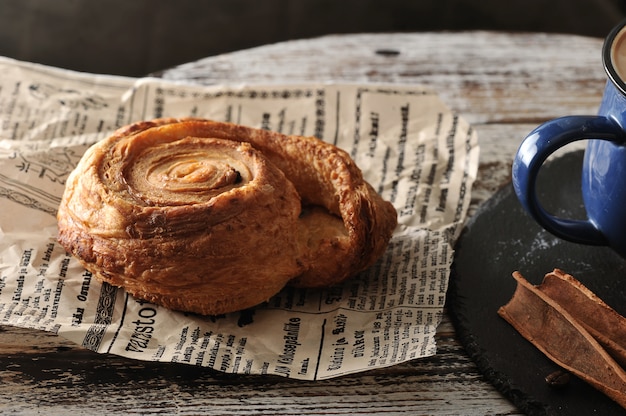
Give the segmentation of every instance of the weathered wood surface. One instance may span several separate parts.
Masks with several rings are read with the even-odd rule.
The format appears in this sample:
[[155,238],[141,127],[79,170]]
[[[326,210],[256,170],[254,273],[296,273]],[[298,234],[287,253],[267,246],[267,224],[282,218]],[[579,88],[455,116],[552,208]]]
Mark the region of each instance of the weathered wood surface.
[[[521,139],[540,122],[564,114],[596,113],[606,78],[601,66],[601,39],[562,35],[473,32],[463,33],[377,34],[331,36],[272,45],[204,59],[165,71],[157,75],[168,79],[210,84],[330,82],[379,82],[431,85],[446,103],[476,127],[481,148],[479,175],[473,190],[471,212],[509,180],[512,157]],[[306,382],[263,377],[234,377],[191,366],[140,362],[92,353],[53,335],[10,327],[0,327],[0,413],[87,414],[295,414],[320,415],[324,414],[501,415],[519,415],[519,411],[486,382],[457,341],[449,317],[445,316],[437,332],[438,352],[435,356],[387,368],[325,381]]]

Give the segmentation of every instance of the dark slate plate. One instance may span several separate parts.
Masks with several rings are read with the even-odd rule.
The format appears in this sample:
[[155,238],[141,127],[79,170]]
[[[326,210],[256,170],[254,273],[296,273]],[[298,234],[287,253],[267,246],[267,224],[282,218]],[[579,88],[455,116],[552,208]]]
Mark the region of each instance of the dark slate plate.
[[[540,228],[523,210],[509,184],[483,205],[467,224],[457,244],[451,274],[448,304],[460,341],[486,378],[521,410],[530,415],[626,415],[626,411],[605,396],[575,377],[562,390],[547,386],[544,377],[559,368],[555,365],[497,315],[497,309],[509,301],[516,287],[511,272],[518,270],[533,284],[539,284],[547,273],[557,267],[574,276],[621,314],[626,314],[626,261],[607,248],[584,246],[560,240]],[[538,193],[548,211],[570,218],[581,218],[584,213],[580,193],[580,175],[583,151],[565,154],[544,166],[538,181]]]

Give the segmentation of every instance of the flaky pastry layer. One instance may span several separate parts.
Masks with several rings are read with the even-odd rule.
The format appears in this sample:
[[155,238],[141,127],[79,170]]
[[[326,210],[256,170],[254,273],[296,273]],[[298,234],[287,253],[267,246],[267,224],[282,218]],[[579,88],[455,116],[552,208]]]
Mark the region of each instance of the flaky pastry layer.
[[99,279],[121,287],[134,296],[173,309],[208,315],[225,313],[252,307],[267,300],[288,284],[304,287],[321,287],[333,285],[369,267],[384,253],[397,222],[395,209],[372,189],[347,153],[316,138],[287,135],[226,123],[186,118],[156,120],[136,123],[118,130],[110,137],[92,146],[69,177],[58,213],[59,242]]

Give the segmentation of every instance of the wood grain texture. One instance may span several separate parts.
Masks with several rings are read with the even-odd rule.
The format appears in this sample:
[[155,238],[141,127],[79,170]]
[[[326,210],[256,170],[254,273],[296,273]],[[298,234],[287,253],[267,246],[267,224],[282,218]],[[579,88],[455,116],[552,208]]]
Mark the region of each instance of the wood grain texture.
[[[206,84],[253,84],[315,82],[380,82],[430,85],[437,91],[447,105],[476,127],[481,148],[479,174],[473,190],[470,214],[510,179],[510,167],[514,153],[523,137],[540,122],[558,116],[596,112],[606,78],[602,69],[600,54],[602,40],[577,36],[517,33],[464,32],[460,33],[422,33],[343,35],[282,43],[203,59],[156,74],[167,79]],[[454,329],[447,314],[437,332],[438,353],[434,356],[386,368],[324,381],[307,382],[268,377],[229,376],[206,369],[182,365],[138,362],[114,356],[98,355],[50,334],[9,327],[0,327],[0,413],[91,414],[200,414],[215,415],[278,414],[320,415],[324,414],[499,415],[517,415],[522,414],[484,380],[455,338]]]
[[454,337],[452,326],[446,318],[440,327],[437,335],[439,350],[436,356],[370,372],[323,381],[307,382],[262,376],[242,377],[223,374],[202,368],[179,364],[145,363],[107,355],[100,355],[69,344],[53,336],[5,326],[0,336],[0,357],[3,367],[0,371],[0,412],[32,413],[43,410],[47,414],[98,414],[102,412],[120,414],[202,414],[215,415],[274,414],[278,415],[365,414],[459,415],[464,414],[519,414],[485,382]]

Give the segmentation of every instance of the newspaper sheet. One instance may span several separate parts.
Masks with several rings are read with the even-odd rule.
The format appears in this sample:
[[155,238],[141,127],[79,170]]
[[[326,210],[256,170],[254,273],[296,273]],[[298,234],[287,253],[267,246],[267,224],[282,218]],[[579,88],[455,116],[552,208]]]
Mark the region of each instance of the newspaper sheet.
[[[229,373],[278,375],[300,379],[323,379],[390,365],[436,354],[434,335],[443,310],[453,252],[452,247],[463,223],[478,162],[477,138],[470,125],[444,105],[433,90],[419,86],[310,84],[306,85],[274,85],[204,86],[167,82],[152,78],[139,79],[79,73],[2,58],[0,62],[0,324],[53,332],[93,351],[144,360],[186,363]],[[399,224],[387,251],[375,266],[338,286],[318,290],[286,288],[263,305],[223,316],[203,316],[174,312],[133,298],[120,289],[99,282],[56,242],[56,213],[66,178],[88,146],[110,134],[116,128],[142,119],[193,116],[237,123],[292,134],[315,136],[347,150],[361,167],[368,182],[397,208]]]

